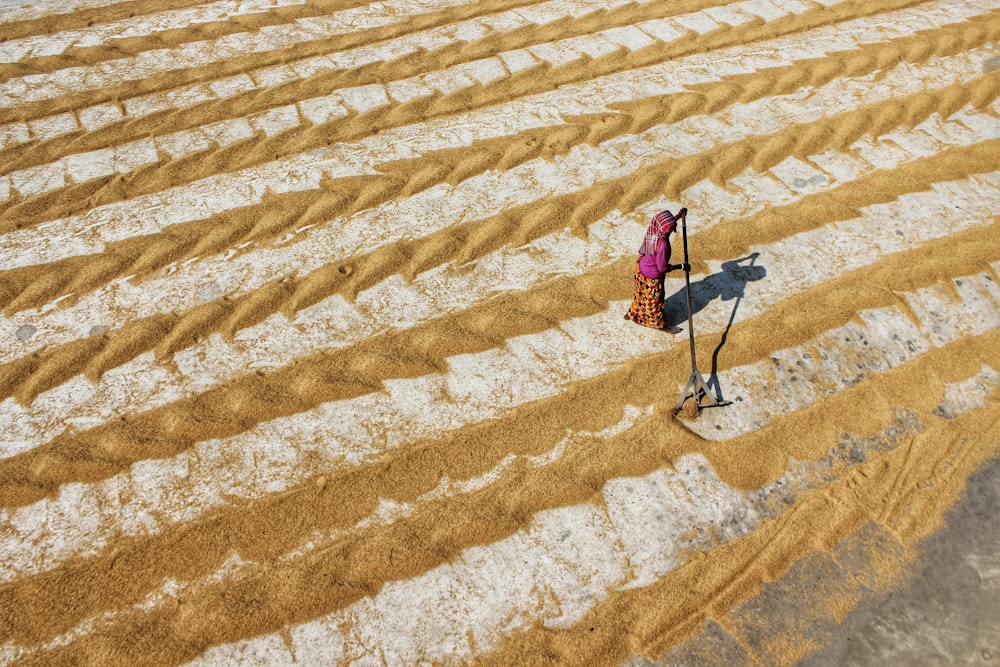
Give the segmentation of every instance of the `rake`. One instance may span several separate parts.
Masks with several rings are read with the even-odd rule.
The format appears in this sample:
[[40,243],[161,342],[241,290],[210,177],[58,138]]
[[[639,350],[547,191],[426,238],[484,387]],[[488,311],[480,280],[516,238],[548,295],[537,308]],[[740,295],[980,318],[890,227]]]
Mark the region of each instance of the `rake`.
[[712,394],[706,382],[697,367],[694,330],[690,275],[690,264],[686,225],[687,210],[681,216],[682,233],[684,253],[684,263],[690,351],[692,371],[675,410],[675,413],[679,413],[685,401],[690,397],[694,398],[699,410],[707,406],[714,407],[720,405],[720,401]]

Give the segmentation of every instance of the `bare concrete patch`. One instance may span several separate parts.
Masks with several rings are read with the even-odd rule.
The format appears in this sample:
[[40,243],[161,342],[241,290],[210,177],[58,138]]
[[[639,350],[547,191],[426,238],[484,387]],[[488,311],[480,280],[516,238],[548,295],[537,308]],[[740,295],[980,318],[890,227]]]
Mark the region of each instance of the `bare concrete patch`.
[[903,586],[863,602],[847,615],[825,648],[800,662],[798,667],[859,667],[873,665],[906,665],[914,667],[949,665],[988,665],[1000,662],[1000,523],[996,519],[1000,511],[1000,459],[995,459],[972,476],[964,496],[945,516],[946,527],[920,545],[920,554]]

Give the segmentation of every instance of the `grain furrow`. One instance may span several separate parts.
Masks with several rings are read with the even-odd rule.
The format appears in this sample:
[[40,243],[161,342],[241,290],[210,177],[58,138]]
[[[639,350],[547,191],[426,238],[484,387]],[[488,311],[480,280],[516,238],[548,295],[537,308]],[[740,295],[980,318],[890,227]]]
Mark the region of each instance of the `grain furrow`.
[[[338,294],[352,296],[381,283],[402,268],[404,275],[414,276],[441,264],[427,264],[428,251],[421,250],[421,246],[438,251],[442,247],[451,249],[452,256],[462,263],[477,260],[489,252],[505,247],[511,238],[519,245],[558,231],[565,226],[564,219],[552,215],[551,211],[562,207],[572,212],[580,206],[580,197],[574,196],[564,201],[548,202],[540,212],[514,210],[515,215],[503,214],[472,224],[462,225],[432,237],[409,252],[399,245],[346,265],[362,267],[348,272],[336,267],[318,269],[298,279],[287,278],[242,298],[212,301],[178,318],[146,314],[146,318],[129,325],[126,332],[134,332],[145,340],[144,347],[127,344],[128,356],[109,351],[122,348],[115,335],[99,340],[87,339],[65,346],[39,357],[24,357],[9,364],[7,392],[21,391],[20,398],[26,401],[84,370],[95,377],[134,358],[146,350],[156,350],[161,357],[187,348],[197,341],[187,331],[221,330],[234,334],[239,328],[255,324],[271,313],[281,311],[290,314]],[[985,143],[966,150],[917,161],[905,169],[910,173],[913,185],[930,183],[957,169],[972,169],[976,162],[965,159],[969,150],[981,156],[995,144]],[[601,185],[605,192],[622,197],[635,196],[625,189],[628,185],[612,182]],[[345,305],[337,307],[344,322],[360,322],[371,317],[364,312],[351,313],[342,309]],[[573,226],[579,229],[602,216],[605,209],[588,210],[589,219],[575,219]],[[657,167],[665,176],[675,177],[680,170],[676,161],[669,161]],[[722,152],[713,156],[712,163],[724,164],[726,156],[738,152],[741,146],[729,146]],[[813,134],[832,135],[822,126],[800,134],[808,138]],[[796,154],[796,146],[777,136],[783,150]],[[592,255],[590,261],[598,262],[615,255],[612,248],[604,254]],[[45,366],[59,369],[59,375],[35,374]],[[160,308],[169,308],[169,300],[161,292],[156,305]],[[363,324],[352,338],[376,332]],[[474,254],[462,249],[462,240],[469,244],[478,244]],[[179,276],[174,275],[163,281],[177,289]],[[200,288],[196,284],[179,290],[185,295]],[[698,164],[702,158],[695,156],[680,161]],[[896,133],[896,141],[906,142],[906,133]],[[84,301],[81,308],[93,314],[92,305]],[[849,200],[855,193],[849,189],[840,199]],[[862,123],[868,116],[864,110],[857,112]],[[79,326],[71,311],[67,321]],[[811,140],[805,146],[812,150],[818,149]],[[906,159],[907,153],[897,153],[896,159]],[[433,287],[423,299],[433,299]],[[239,314],[248,309],[256,314],[252,316]],[[259,258],[250,258],[256,267],[260,267]],[[14,319],[11,328],[25,325]],[[987,191],[983,198],[984,203],[992,200]],[[883,180],[891,184],[897,179],[893,176]],[[760,205],[753,199],[748,202],[750,207]],[[57,358],[59,363],[45,363],[50,358]],[[376,316],[369,321],[383,321],[384,317]],[[863,156],[869,150],[858,144]],[[768,145],[766,139],[752,146]],[[518,225],[524,225],[527,231],[518,231]],[[772,155],[769,159],[778,163],[782,162]],[[873,155],[878,155],[880,151],[875,145]],[[597,199],[613,201],[606,195]],[[42,338],[38,344],[53,340]],[[440,222],[428,216],[432,224]],[[759,178],[752,187],[759,187]],[[308,345],[323,344],[321,340]],[[655,169],[652,178],[658,180]],[[949,101],[949,94],[941,98]],[[319,258],[321,268],[325,260]],[[150,338],[150,331],[158,334]],[[260,354],[256,349],[249,354]],[[258,311],[264,305],[267,311]],[[823,122],[836,123],[837,119]]]
[[[30,61],[88,49],[102,49],[117,40],[127,40],[131,42],[165,31],[176,31],[194,26],[196,32],[217,27],[209,24],[224,24],[232,18],[263,14],[274,8],[269,1],[237,3],[231,0],[224,0],[191,8],[185,8],[92,25],[74,30],[51,30],[46,34],[15,38],[8,37],[0,47],[0,77],[6,78],[3,74],[4,64],[17,63],[40,72],[40,69]],[[301,0],[297,4],[306,5],[305,0]]]
[[[376,173],[380,163],[403,160],[446,148],[460,148],[478,140],[494,139],[565,122],[547,109],[556,108],[569,117],[608,113],[607,106],[646,96],[657,89],[665,93],[684,93],[687,87],[724,76],[787,65],[793,61],[820,57],[852,45],[857,48],[897,36],[894,26],[900,21],[920,23],[921,14],[913,9],[886,14],[871,21],[849,21],[834,28],[814,29],[802,35],[807,41],[789,38],[770,39],[761,45],[737,46],[704,56],[693,56],[598,79],[587,83],[567,86],[520,101],[510,102],[436,121],[427,121],[359,141],[358,148],[376,157],[369,164],[360,161],[366,159],[352,154],[349,161],[325,148],[317,151],[324,154],[329,165],[315,164],[310,176],[302,171],[310,162],[307,155],[280,160],[273,166],[238,172],[239,179],[278,181],[279,173],[295,174],[296,181]],[[94,241],[119,239],[168,224],[161,211],[171,211],[166,220],[176,221],[173,205],[192,211],[195,218],[212,200],[211,191],[196,186],[189,188],[175,188],[159,196],[143,196],[119,205],[98,206],[92,213],[61,220],[44,228],[47,236],[56,236],[50,245],[81,249],[81,231],[96,230],[102,232]],[[212,142],[230,142],[254,131],[247,123],[226,130],[220,122],[204,130]],[[938,8],[944,20],[961,21],[979,10],[946,6]],[[230,195],[223,210],[259,203],[261,193],[256,191],[242,203]],[[218,177],[217,187],[238,191],[246,189],[230,176]],[[10,239],[24,249],[38,242],[32,235],[16,234]],[[686,104],[698,111],[704,107],[685,98],[671,113],[684,117]],[[36,263],[43,257],[54,258],[50,251],[27,254]],[[114,233],[124,218],[135,231]],[[190,142],[201,143],[207,137],[192,135]],[[955,40],[941,39],[937,43],[950,43]],[[343,146],[355,155],[354,146]],[[82,244],[93,249],[93,240]],[[870,57],[854,59],[870,63]],[[642,79],[637,89],[634,77]],[[706,78],[705,69],[715,70]],[[310,116],[303,108],[299,114]],[[4,261],[14,261],[8,254]]]
[[[9,152],[0,151],[0,161],[7,169],[30,166],[57,159],[69,153],[106,148],[110,139],[121,142],[193,129],[201,125],[219,122],[239,111],[245,116],[266,111],[282,104],[295,104],[312,97],[315,89],[338,88],[337,81],[312,77],[324,68],[323,61],[313,58],[307,68],[302,62],[295,69],[285,65],[249,71],[252,80],[217,78],[210,88],[200,84],[174,89],[168,94],[158,93],[121,100],[121,109],[107,103],[76,109],[77,118],[64,114],[35,120],[29,125],[21,121],[0,127],[0,134]],[[968,26],[960,40],[940,40],[933,33],[940,26],[958,20],[974,20],[983,9],[942,4],[937,27],[920,22],[921,13],[917,8],[888,12],[858,26],[848,26],[852,40],[872,41],[871,29],[890,26],[895,18],[923,27],[919,50],[926,52],[930,47],[938,56],[974,39],[978,31],[975,26]],[[397,80],[390,86],[389,97],[402,101],[427,95],[419,84],[420,77],[409,77],[414,85],[408,87],[400,79],[400,69],[397,65],[388,78]],[[480,67],[485,74],[486,56],[497,55],[487,50],[470,53],[467,45],[463,45],[461,58],[438,55],[438,67],[453,66],[456,58],[463,60],[467,69],[479,55]],[[595,39],[585,33],[577,39],[567,41],[564,59],[572,60],[580,57],[582,46],[599,55],[598,43],[610,44],[605,49],[615,47],[609,42],[581,43],[580,38]],[[550,43],[535,47],[536,57],[555,65],[554,55],[561,52]],[[793,51],[816,49],[816,28],[803,35],[804,41]],[[791,38],[767,40],[775,49],[786,50]],[[348,85],[382,82],[385,76],[377,75],[369,80],[352,78]],[[716,58],[731,59],[734,47],[713,54]],[[509,49],[514,34],[523,34],[523,30],[505,35],[504,46]],[[603,15],[598,31],[616,22]],[[45,140],[44,148],[35,149],[22,144]],[[221,99],[239,98],[239,103],[220,104]],[[433,72],[440,90],[443,72]],[[143,115],[156,114],[148,123],[140,122]],[[898,42],[904,39],[891,30],[887,33]],[[423,57],[420,61],[426,68],[433,61]],[[206,113],[198,114],[198,105],[204,105]],[[89,132],[82,136],[78,131],[84,127]],[[525,35],[523,46],[531,46]],[[836,48],[844,48],[843,42],[837,42]],[[255,94],[261,101],[253,102]]]
[[[11,173],[9,184],[13,195],[0,219],[15,227],[26,222],[40,206],[63,215],[79,209],[81,202],[89,202],[90,206],[137,196],[180,182],[186,182],[218,172],[221,163],[245,166],[264,163],[284,153],[270,145],[276,141],[316,146],[335,141],[353,139],[421,118],[447,116],[466,108],[479,108],[571,83],[697,53],[762,39],[764,34],[759,27],[747,28],[740,27],[716,30],[694,39],[662,43],[648,37],[623,39],[632,50],[627,57],[582,58],[537,72],[513,74],[512,63],[476,61],[488,65],[482,80],[493,82],[482,85],[461,72],[453,72],[440,99],[426,86],[421,97],[396,106],[391,103],[384,87],[374,83],[347,90],[351,95],[341,103],[336,94],[323,101],[321,117],[343,117],[343,103],[361,114],[312,126],[297,137],[279,136],[263,143],[246,135],[254,130],[244,122],[239,130],[244,136],[222,149],[210,150],[195,161],[200,167],[183,161],[163,164],[152,139],[126,145],[128,157],[122,158],[130,171],[143,165],[157,165],[155,179],[138,177],[122,180],[106,175],[76,183],[70,167],[60,162]],[[832,7],[795,14],[772,22],[779,35],[795,34],[807,29],[844,22],[858,16],[854,0]],[[266,127],[272,115],[294,117],[303,112],[298,106],[288,105],[266,112],[262,121]],[[901,0],[889,0],[885,10],[909,5]],[[870,8],[860,12],[861,17],[877,12]],[[530,64],[537,62],[529,53]],[[104,165],[99,170],[115,169]],[[697,46],[706,41],[704,49]]]
[[[456,6],[437,12],[434,4],[414,4],[416,11],[411,21],[365,31],[361,39],[350,36],[349,25],[324,24],[322,17],[317,25],[278,25],[250,33],[228,35],[218,39],[185,44],[178,48],[142,52],[133,57],[102,62],[90,67],[67,67],[45,74],[14,78],[0,84],[0,107],[16,104],[29,118],[73,109],[78,105],[113,99],[124,99],[195,83],[206,83],[225,77],[286,64],[300,71],[284,75],[293,81],[320,72],[356,69],[380,63],[411,75],[470,59],[458,48],[447,49],[451,43],[483,44],[475,52],[495,55],[503,49],[502,40],[483,38],[491,33],[503,34],[512,28],[515,45],[548,40],[532,26],[556,22],[556,36],[568,25],[567,34],[574,35],[577,16],[600,13],[600,5],[591,0],[575,5],[550,1],[538,8],[527,6],[520,13],[503,9],[524,7],[524,0],[499,0],[489,5],[453,0]],[[720,0],[685,0],[679,9],[682,13],[717,4]],[[664,9],[627,9],[619,20],[626,21],[632,15],[658,17]],[[614,0],[603,5],[613,12],[614,5],[630,6],[628,0]],[[9,110],[0,113],[5,123],[15,118]],[[467,18],[484,16],[482,21]],[[274,72],[267,79],[274,83]]]
[[[156,0],[75,0],[64,3],[54,3],[42,2],[4,8],[0,17],[0,34],[7,39],[16,39],[48,32],[78,29],[88,24],[103,23],[119,20],[138,15],[152,13],[162,9],[162,4]],[[176,9],[202,4],[202,0],[179,0],[170,4]]]
[[[426,153],[419,158],[379,166],[394,179],[383,181],[387,194],[399,188],[398,178],[405,180],[401,193],[408,195],[447,182],[453,185],[495,167],[510,168],[534,155],[567,151],[578,143],[635,140],[628,132],[707,111],[720,111],[712,101],[724,95],[747,103],[756,98],[787,94],[795,90],[781,87],[791,80],[796,87],[806,80],[812,87],[828,84],[834,75],[826,57],[755,75],[700,86],[701,104],[683,105],[683,100],[657,98],[618,105],[619,115],[605,115],[498,139],[474,142],[469,147]],[[85,255],[30,268],[31,254],[24,252],[26,243],[38,238],[36,233],[11,234],[4,238],[9,262],[22,263],[22,269],[0,273],[0,278],[7,284],[6,299],[16,300],[39,272],[64,276],[62,291],[40,293],[41,298],[56,299],[72,288],[77,295],[123,275],[141,275],[191,257],[191,252],[209,253],[215,248],[251,241],[258,245],[289,229],[312,225],[317,211],[329,212],[332,206],[324,204],[324,197],[342,204],[341,200],[357,200],[367,183],[359,180],[352,190],[345,182],[333,196],[322,190],[277,197],[270,205],[283,211],[284,225],[273,222],[246,229],[245,215],[218,216],[208,225],[202,222],[183,223],[165,228],[160,234],[104,243],[101,255]],[[886,61],[907,60],[925,61],[930,55],[918,46],[928,42],[907,38],[886,44],[833,55],[859,65],[851,73],[855,78],[869,73]],[[45,256],[57,248],[70,253],[75,245],[68,230],[65,244],[59,244],[47,234]],[[197,243],[199,231],[210,227],[213,244]],[[941,35],[954,35],[959,29],[953,26],[941,29]],[[719,165],[712,174],[718,181],[726,165]],[[733,116],[747,116],[752,112],[733,109]],[[1000,31],[1000,15],[989,22]],[[368,185],[377,189],[379,181],[372,178]],[[956,45],[956,41],[929,39]],[[21,307],[30,307],[30,300]]]
[[[646,418],[642,427],[605,438],[586,439],[538,470],[515,467],[486,489],[435,501],[411,510],[387,510],[388,525],[377,524],[262,572],[251,570],[231,580],[193,588],[180,607],[169,605],[99,628],[100,639],[130,636],[138,623],[159,640],[149,646],[170,646],[184,658],[210,643],[232,641],[346,605],[352,606],[312,623],[330,632],[360,617],[395,625],[394,615],[407,616],[441,604],[456,588],[477,587],[477,567],[508,567],[513,555],[533,554],[539,539],[544,553],[553,551],[562,531],[553,527],[570,525],[598,542],[578,536],[589,547],[560,550],[579,575],[590,596],[576,596],[571,586],[556,593],[567,598],[559,607],[541,606],[541,616],[556,617],[555,625],[571,625],[611,589],[627,584],[630,578],[655,580],[670,572],[683,552],[649,560],[641,550],[619,552],[630,536],[628,523],[604,516],[604,536],[591,534],[583,507],[573,505],[603,494],[606,506],[623,491],[621,477],[648,475],[693,444],[671,427],[656,426],[661,417]],[[691,498],[685,512],[695,526],[705,524],[693,507],[742,515],[738,525],[688,541],[688,548],[706,539],[723,543],[740,536],[782,503],[770,500],[770,494],[803,493],[811,484],[794,468],[777,482],[772,478],[748,509],[740,510],[739,493],[727,495],[718,481],[685,480]],[[974,351],[995,348],[997,332],[971,337],[926,354],[895,372],[914,373],[913,365],[944,367]],[[411,636],[407,651],[418,653],[454,632],[461,636],[467,631],[449,618],[450,629],[430,625],[426,635]],[[286,545],[300,526],[276,518],[258,525],[274,544]],[[520,604],[532,609],[538,602],[527,588],[515,599],[496,600],[496,617],[508,617]],[[488,645],[512,630],[526,630],[533,622],[529,617],[499,633],[485,624],[471,628]],[[318,513],[315,499],[325,491],[314,486],[285,497],[290,503],[308,506],[309,514]],[[421,549],[403,549],[402,542],[415,532],[436,535]],[[812,440],[813,457],[829,449],[838,434],[828,427],[826,436]],[[596,565],[609,560],[593,556],[608,539],[610,563],[625,560],[631,566],[607,568]],[[925,403],[926,384],[920,387],[897,401]],[[475,554],[463,568],[443,564],[470,549]],[[274,555],[243,548],[239,552],[252,559],[274,559]],[[142,657],[143,648],[126,648],[120,639],[115,650]],[[393,602],[397,595],[421,601],[414,607]],[[827,480],[826,469],[807,469],[805,475]],[[872,387],[862,383],[845,394],[871,393]],[[219,562],[233,545],[211,549]],[[378,498],[367,494],[362,505],[371,512]],[[968,364],[947,374],[960,379]],[[682,464],[680,472],[697,470],[698,465]],[[632,451],[628,458],[612,456],[615,451]],[[185,607],[198,610],[213,613],[184,614]],[[953,304],[953,316],[961,317],[961,305]],[[714,500],[697,501],[700,494],[708,492]],[[541,532],[525,542],[523,533]],[[343,637],[348,649],[355,638]],[[468,577],[467,584],[448,580]],[[375,606],[361,597],[374,596]],[[887,409],[887,426],[894,420]],[[817,409],[830,409],[832,400]],[[299,637],[317,636],[304,631]]]
[[[606,371],[628,357],[631,338],[620,342],[626,349],[602,344],[599,359],[577,347],[592,344],[589,338],[580,343],[569,340],[547,346],[558,360],[547,370],[529,370],[518,365],[525,354],[509,340],[500,353],[488,353],[472,366],[519,369],[516,373],[524,378],[518,392],[498,386],[484,397],[466,396],[463,405],[476,401],[477,409],[453,414],[454,387],[462,373],[449,361],[449,374],[393,383],[389,392],[336,403],[255,428],[233,439],[200,443],[182,465],[176,461],[148,462],[142,475],[162,480],[177,491],[168,514],[164,508],[164,521],[177,522],[191,520],[217,506],[224,506],[230,493],[246,498],[262,498],[277,478],[290,485],[306,479],[319,456],[333,466],[345,455],[348,461],[364,461],[405,443],[407,438],[433,438],[473,417],[477,420],[500,418],[525,400],[523,392],[538,392],[536,399]],[[918,258],[935,240],[989,223],[975,220],[975,208],[962,200],[962,210],[941,216],[934,227],[924,226],[925,194],[905,196],[888,204],[867,207],[862,217],[791,236],[771,246],[755,245],[745,250],[752,253],[758,268],[747,266],[747,257],[738,262],[709,260],[708,265],[722,269],[694,284],[699,327],[712,333],[767,311],[789,297],[787,283],[805,291],[838,277],[843,270],[856,271],[883,261],[895,267],[898,260],[879,257],[911,249]],[[128,531],[127,526],[146,501],[135,507],[115,505],[104,524],[87,523],[75,540],[66,540],[43,561],[29,557],[34,551],[18,540],[3,545],[11,573],[50,567],[97,539],[104,542]],[[319,447],[313,457],[288,461],[282,453],[270,451],[268,444],[288,431],[311,433],[311,440]],[[279,366],[315,348],[308,339],[297,345],[286,336],[255,348],[257,362],[269,363],[266,350],[280,349],[289,358],[272,362]],[[84,421],[88,412],[65,415],[60,406],[73,399],[71,393],[54,399],[52,405],[60,407],[45,419],[39,412],[53,409],[43,405],[31,419],[48,426],[39,435],[55,436],[54,423]],[[134,487],[127,474],[86,490],[89,505],[101,504],[100,498],[118,497],[117,489]],[[894,233],[885,237],[868,231],[876,221],[888,218],[897,221]],[[849,246],[860,248],[850,265],[837,264],[834,249]],[[787,259],[794,254],[786,249],[805,245],[821,249],[810,256],[808,262]],[[194,376],[225,365],[224,358],[203,354],[204,371],[191,371]],[[409,393],[427,397],[400,411],[393,407],[399,396]],[[27,418],[10,409],[15,419],[2,427],[5,432],[16,434]],[[119,384],[104,407],[89,406],[92,418],[114,408],[113,396],[123,391]],[[700,431],[725,423],[725,414],[705,416]],[[431,278],[429,283],[452,293],[468,289]],[[830,267],[806,278],[787,276],[815,266]],[[151,372],[129,367],[122,377],[150,378]],[[606,280],[611,274],[605,268],[583,278],[589,282]],[[667,301],[677,324],[684,321],[672,304],[681,298],[680,291]],[[503,275],[485,268],[484,282],[494,285]],[[970,184],[943,183],[932,187],[970,191]],[[246,452],[244,456],[231,462],[221,452],[230,450]],[[360,415],[390,415],[383,423],[370,422]],[[509,273],[512,263],[509,259],[496,263],[497,270]],[[215,480],[240,480],[237,487],[216,486]],[[326,453],[322,442],[337,442],[341,449]],[[567,251],[549,244],[548,251],[558,258]],[[988,238],[991,226],[979,230],[973,239]],[[730,304],[737,294],[748,302],[736,313],[740,303]],[[133,411],[154,407],[133,400]],[[201,499],[195,507],[185,500],[189,493]],[[45,504],[34,507],[25,516],[44,510]],[[240,471],[240,467],[252,460],[254,469]],[[614,238],[606,230],[592,236]],[[569,359],[575,356],[575,370],[570,371]],[[192,461],[199,461],[197,473],[191,469]],[[743,283],[737,289],[732,283],[735,277]],[[737,391],[727,380],[726,392]],[[984,182],[983,193],[994,187]],[[184,395],[177,389],[166,396]],[[765,281],[769,270],[776,275]],[[298,421],[311,426],[292,426]],[[979,213],[989,215],[989,206]],[[647,345],[654,340],[638,339]],[[335,417],[356,414],[357,418]],[[51,501],[54,508],[63,501]],[[703,242],[697,235],[692,242]],[[794,216],[789,210],[786,220]]]
[[[528,528],[488,548],[470,548],[452,566],[441,566],[428,576],[385,585],[376,596],[314,621],[291,626],[284,635],[290,641],[277,643],[273,634],[210,648],[196,664],[213,664],[257,654],[277,661],[293,652],[318,653],[348,659],[362,653],[364,646],[393,627],[408,627],[408,642],[382,642],[388,662],[431,659],[438,645],[451,646],[451,653],[475,664],[476,657],[486,657],[485,664],[525,664],[538,654],[559,655],[560,664],[618,664],[628,646],[615,641],[638,626],[647,645],[631,643],[632,648],[653,658],[665,648],[649,617],[638,613],[627,620],[643,620],[632,627],[621,620],[619,603],[630,597],[647,604],[653,595],[676,606],[681,596],[660,582],[706,561],[714,568],[715,549],[747,539],[739,534],[751,526],[767,531],[768,523],[785,519],[780,506],[792,498],[816,493],[831,493],[818,480],[830,481],[831,468],[841,477],[853,477],[857,461],[799,465],[774,484],[737,500],[727,489],[713,485],[710,469],[696,457],[679,457],[672,469],[656,471],[639,478],[612,479],[603,487],[603,508],[587,506],[539,514]],[[760,554],[769,566],[756,568],[753,562],[728,583],[724,578],[708,579],[719,588],[710,612],[718,618],[745,595],[781,572],[801,550],[785,544],[784,561],[768,553]],[[845,512],[844,521],[825,521],[823,534],[793,532],[810,536],[803,546],[825,548],[857,527],[858,517]],[[610,646],[598,651],[590,638],[583,649],[560,642],[558,653],[532,643],[541,636],[588,634],[598,628]],[[883,451],[893,452],[903,436],[943,437],[949,430],[921,426],[901,435],[892,423],[887,428],[888,448],[875,437],[868,455],[879,457]],[[524,587],[513,585],[511,595],[500,600],[480,588],[486,576],[476,568],[526,583]],[[522,557],[557,566],[538,577],[520,572]],[[990,419],[978,414],[969,418],[957,415],[964,432],[974,432]],[[927,486],[929,464],[914,476],[916,485],[908,486],[904,501],[915,500],[910,490]],[[449,623],[417,623],[414,619],[433,617],[432,609],[448,609]],[[687,549],[676,555],[658,551],[687,533]],[[686,476],[686,496],[678,497],[676,478]],[[635,442],[621,442],[606,455],[633,448]],[[936,475],[942,487],[961,483],[945,475]],[[656,533],[645,553],[642,530]],[[660,626],[676,636],[686,623]],[[708,558],[690,558],[691,551],[706,549]],[[489,625],[497,617],[508,621],[503,628]],[[825,505],[806,502],[809,511],[820,511]],[[517,655],[509,650],[511,646],[532,648]],[[596,662],[593,656],[611,653],[607,662]],[[793,516],[804,509],[799,503],[789,509]],[[504,647],[495,656],[487,653],[499,645]],[[931,465],[947,462],[947,456],[940,456]],[[709,532],[711,547],[702,546]],[[630,579],[644,574],[653,580]],[[640,497],[644,507],[634,508]],[[699,512],[702,520],[690,521]]]
[[[862,270],[860,275],[849,275],[838,281],[830,288],[815,289],[790,299],[788,303],[771,309],[746,326],[737,325],[737,331],[734,335],[746,341],[735,353],[732,363],[738,363],[749,355],[751,360],[769,352],[768,346],[774,343],[769,332],[774,330],[775,323],[786,321],[790,314],[799,313],[807,303],[811,309],[805,312],[814,316],[809,321],[800,314],[795,316],[799,323],[796,331],[807,337],[816,335],[826,330],[830,319],[834,318],[846,323],[856,316],[857,310],[872,307],[894,306],[897,300],[895,291],[902,285],[909,287],[925,283],[931,284],[949,275],[961,276],[966,267],[964,263],[951,258],[944,258],[937,252],[954,250],[956,254],[967,251],[969,247],[979,248],[982,253],[984,239],[988,239],[994,230],[988,229],[972,233],[960,234],[955,237],[961,245],[953,248],[939,245],[921,249],[914,253],[906,253],[901,257],[888,258],[870,269]],[[609,377],[600,377],[591,397],[599,402],[602,394],[606,393],[604,387],[618,385],[624,378],[614,377],[623,373],[631,378],[628,383],[635,386],[637,393],[642,386],[647,401],[655,401],[660,383],[656,378],[662,369],[664,358],[654,364],[640,363],[645,380],[640,381],[636,367],[609,373]],[[317,423],[329,423],[337,420],[336,414],[383,414],[386,410],[373,405],[365,406],[359,403],[355,408],[342,409],[333,408],[333,412],[327,416],[320,415]],[[677,377],[681,377],[684,360],[683,350],[677,349],[667,354],[677,368]],[[402,475],[413,474],[398,465],[385,466],[376,464],[375,469]],[[498,438],[495,442],[505,448],[512,442],[524,440],[528,444],[535,442],[530,438]],[[260,433],[248,435],[245,440],[248,445],[260,437],[264,441],[271,440],[275,437]],[[853,286],[852,279],[861,279],[871,287],[862,294]],[[505,368],[507,362],[485,360],[484,365],[495,370]],[[753,474],[738,467],[734,470],[726,470],[726,477]],[[448,438],[445,442],[447,448],[463,448],[462,439],[455,440]],[[451,460],[464,465],[467,459],[451,454],[436,460]],[[765,448],[773,437],[773,433],[764,433],[757,438]],[[553,436],[557,439],[562,436],[565,419],[555,426]],[[572,329],[578,336],[580,331],[593,330],[592,326],[581,323]],[[173,472],[168,472],[168,479],[178,474],[185,476],[184,470],[187,464],[183,464]],[[417,394],[437,395],[440,391],[430,387],[426,387]],[[574,398],[563,395],[546,400],[561,402]],[[396,391],[406,393],[405,384],[394,385]],[[287,432],[285,427],[275,423],[276,433]],[[551,381],[542,374],[541,387],[547,386]],[[556,347],[564,347],[570,342],[564,338],[561,342],[555,343]],[[486,396],[486,405],[497,400],[497,396]],[[614,359],[607,359],[599,352],[598,356],[605,363],[613,363]],[[211,458],[219,458],[203,449],[202,455]],[[593,342],[586,339],[578,342],[586,347]],[[417,452],[417,459],[422,460],[427,451]],[[528,385],[521,389],[525,391],[539,391]],[[215,476],[230,478],[233,473],[223,473]],[[508,451],[502,448],[496,458],[502,457]],[[711,319],[723,320],[728,313]],[[436,483],[435,479],[426,480],[432,487]],[[389,395],[387,405],[392,405],[394,399]],[[356,488],[357,484],[347,484],[345,488]],[[467,396],[464,404],[468,405],[472,397]],[[415,406],[417,415],[422,412],[422,408]],[[533,422],[530,428],[537,428],[538,422]],[[575,382],[574,378],[566,378],[566,382]],[[986,251],[986,257],[991,251],[995,255],[995,249]],[[523,428],[527,425],[522,422],[517,428]],[[477,456],[474,465],[478,466],[480,462]],[[613,414],[621,415],[619,407]],[[255,455],[251,460],[258,462],[259,458]],[[308,489],[310,485],[306,482],[302,488]],[[654,367],[659,370],[649,376]],[[411,455],[404,450],[404,458]],[[755,440],[744,440],[744,445]],[[624,341],[625,346],[635,345]],[[607,410],[595,411],[604,414]],[[453,473],[457,478],[462,473]],[[763,483],[759,481],[742,483]],[[396,437],[406,438],[405,434]],[[580,415],[586,420],[588,416]],[[556,410],[561,414],[565,411]]]
[[[804,494],[788,514],[766,524],[750,536],[711,551],[706,558],[694,559],[648,588],[615,592],[578,623],[564,628],[538,626],[510,639],[500,650],[474,663],[483,666],[531,663],[533,656],[544,655],[560,664],[573,665],[595,664],[583,656],[606,655],[610,666],[626,659],[629,651],[654,659],[696,633],[707,618],[721,619],[735,605],[749,600],[765,583],[777,580],[797,559],[814,549],[828,550],[859,529],[870,515],[885,507],[884,494],[906,457],[906,447],[899,447],[860,466],[858,470],[832,481],[830,486]],[[901,506],[889,507],[892,518],[887,524],[903,521],[914,522],[919,529],[902,538],[909,549],[936,527],[948,505],[956,500],[973,470],[997,454],[997,441],[991,435],[1000,411],[995,402],[986,407],[952,421],[932,419],[932,427],[914,439],[921,464]],[[629,638],[625,646],[618,640],[624,636]]]

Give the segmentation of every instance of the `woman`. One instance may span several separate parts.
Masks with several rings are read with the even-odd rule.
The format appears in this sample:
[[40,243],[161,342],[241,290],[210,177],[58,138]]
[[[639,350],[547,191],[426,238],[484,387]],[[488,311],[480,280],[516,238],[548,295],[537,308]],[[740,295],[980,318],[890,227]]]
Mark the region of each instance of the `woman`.
[[634,297],[630,308],[624,317],[640,325],[675,333],[680,330],[673,327],[667,328],[664,313],[664,277],[666,273],[684,266],[669,264],[671,252],[669,236],[676,228],[678,219],[686,214],[686,208],[682,208],[675,218],[668,209],[656,214],[651,221],[639,250],[639,256],[634,275]]

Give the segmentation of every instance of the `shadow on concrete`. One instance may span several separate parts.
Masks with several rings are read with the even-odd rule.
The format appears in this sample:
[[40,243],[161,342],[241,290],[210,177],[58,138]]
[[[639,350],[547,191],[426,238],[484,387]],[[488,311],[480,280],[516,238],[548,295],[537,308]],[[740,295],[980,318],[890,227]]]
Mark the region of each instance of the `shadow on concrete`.
[[[744,296],[746,284],[767,277],[766,269],[762,266],[755,265],[759,252],[744,257],[722,263],[722,271],[712,274],[701,280],[691,283],[691,305],[692,315],[696,315],[717,297],[723,301],[735,300],[732,312],[719,344],[713,353],[710,377],[706,381],[720,402],[724,401],[717,373],[718,359],[719,354],[726,341],[741,301]],[[686,290],[682,288],[665,300],[664,307],[667,326],[678,326],[688,320]]]

